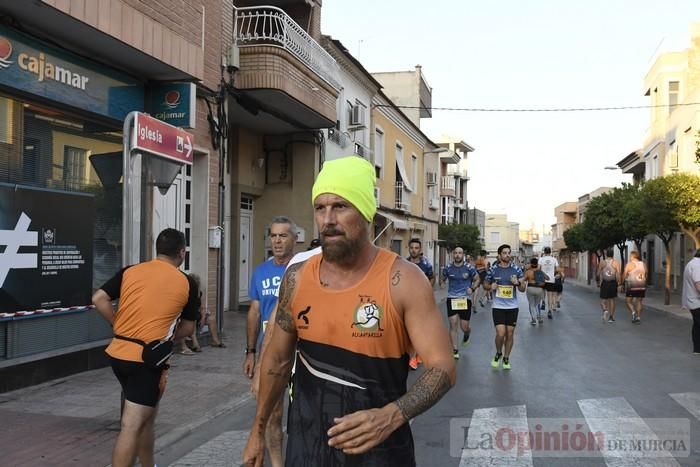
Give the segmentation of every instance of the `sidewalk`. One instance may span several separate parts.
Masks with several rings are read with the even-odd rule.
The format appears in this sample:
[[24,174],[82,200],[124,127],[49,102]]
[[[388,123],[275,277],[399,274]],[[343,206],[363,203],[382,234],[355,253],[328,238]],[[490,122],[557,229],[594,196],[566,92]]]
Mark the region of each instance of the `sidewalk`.
[[[681,309],[680,301],[680,293],[671,294],[671,305],[664,305],[664,289],[650,288],[646,291],[646,296],[643,302],[643,308],[668,313],[683,319],[693,320],[688,310]],[[572,285],[589,291],[597,297],[599,292],[597,285],[593,281],[590,286],[584,282],[573,279],[567,278],[564,284],[565,294],[567,285]],[[617,306],[624,305],[625,293],[620,293],[618,296],[621,303]]]
[[[119,429],[120,387],[109,367],[82,373],[0,395],[0,440],[1,464],[11,466],[65,465],[78,466],[105,466],[111,462],[111,452]],[[172,359],[167,388],[159,409],[156,426],[156,450],[175,442],[218,415],[235,409],[251,400],[249,380],[242,375],[245,341],[246,313],[226,312],[224,323],[224,338],[227,348],[203,347],[202,352],[191,356],[175,355]]]

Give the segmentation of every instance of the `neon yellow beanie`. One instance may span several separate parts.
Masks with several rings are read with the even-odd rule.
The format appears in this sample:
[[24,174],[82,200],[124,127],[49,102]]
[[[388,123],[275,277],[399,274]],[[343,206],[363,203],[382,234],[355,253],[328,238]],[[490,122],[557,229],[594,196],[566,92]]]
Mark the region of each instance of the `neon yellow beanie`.
[[334,194],[347,200],[359,211],[368,222],[372,222],[376,209],[374,190],[376,179],[375,170],[371,163],[359,156],[349,156],[325,162],[312,188],[312,204],[319,195],[326,193]]

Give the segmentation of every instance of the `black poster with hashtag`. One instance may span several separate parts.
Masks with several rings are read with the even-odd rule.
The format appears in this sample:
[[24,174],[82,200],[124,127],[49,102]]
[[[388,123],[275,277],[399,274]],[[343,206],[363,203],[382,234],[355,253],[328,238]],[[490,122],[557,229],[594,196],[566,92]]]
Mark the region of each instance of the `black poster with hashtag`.
[[81,306],[89,304],[92,291],[93,259],[93,229],[95,218],[95,200],[92,194],[44,189],[0,183],[0,313]]

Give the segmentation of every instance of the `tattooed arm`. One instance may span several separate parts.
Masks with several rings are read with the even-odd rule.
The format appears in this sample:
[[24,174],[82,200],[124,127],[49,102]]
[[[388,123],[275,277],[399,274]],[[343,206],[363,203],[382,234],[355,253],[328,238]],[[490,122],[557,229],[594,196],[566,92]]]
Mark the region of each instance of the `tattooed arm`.
[[296,326],[292,315],[291,304],[296,288],[297,281],[300,276],[300,270],[304,263],[299,263],[291,266],[286,271],[279,289],[279,297],[274,318],[275,322],[274,326],[270,326],[266,333],[271,333],[259,366],[259,381],[258,404],[255,418],[243,456],[245,465],[263,466],[264,448],[265,444],[264,439],[265,429],[272,410],[281,397],[289,379],[297,340]]
[[421,357],[427,370],[411,387],[406,394],[397,400],[381,408],[359,411],[334,420],[335,424],[328,432],[329,444],[347,454],[359,454],[367,451],[381,443],[394,431],[414,417],[429,409],[439,401],[455,382],[456,372],[449,336],[437,308],[432,290],[422,275],[422,271],[414,267],[404,260],[398,259],[391,274],[390,283],[391,296],[395,307],[402,317],[413,347]]

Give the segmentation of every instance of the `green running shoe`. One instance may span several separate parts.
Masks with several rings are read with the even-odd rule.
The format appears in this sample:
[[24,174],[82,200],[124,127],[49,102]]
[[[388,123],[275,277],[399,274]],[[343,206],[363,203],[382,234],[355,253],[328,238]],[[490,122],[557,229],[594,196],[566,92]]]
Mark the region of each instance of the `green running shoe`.
[[509,358],[504,358],[502,368],[505,370],[509,370],[511,369],[511,365],[509,361]]
[[501,355],[500,353],[497,353],[494,358],[491,362],[491,366],[494,368],[498,368]]
[[453,357],[455,360],[459,360],[460,359],[460,355],[458,350],[457,349],[453,349]]

